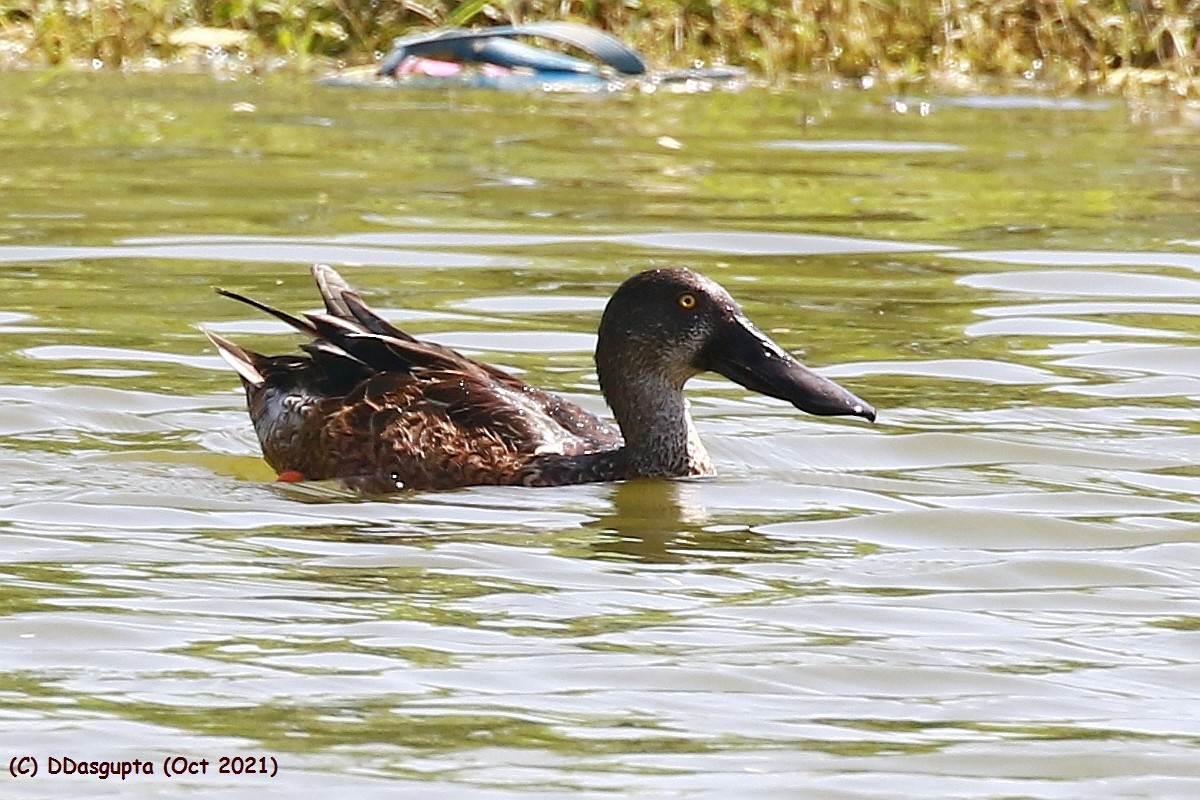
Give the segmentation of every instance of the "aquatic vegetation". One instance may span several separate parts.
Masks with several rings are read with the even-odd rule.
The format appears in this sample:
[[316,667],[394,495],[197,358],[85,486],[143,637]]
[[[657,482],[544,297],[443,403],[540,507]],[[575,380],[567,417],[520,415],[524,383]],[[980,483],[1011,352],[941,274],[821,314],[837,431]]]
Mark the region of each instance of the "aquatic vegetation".
[[1041,0],[794,0],[785,4],[771,0],[531,0],[489,3],[482,0],[379,3],[374,0],[14,0],[0,14],[0,62],[51,65],[79,62],[120,68],[147,58],[171,59],[204,37],[178,37],[177,30],[194,27],[246,31],[255,54],[281,56],[300,69],[334,60],[361,64],[379,56],[395,36],[433,25],[489,24],[538,19],[567,19],[612,30],[658,64],[679,65],[699,61],[742,65],[772,81],[804,73],[905,84],[922,80],[957,86],[988,78],[1034,80],[1062,90],[1164,86],[1181,95],[1200,96],[1200,0],[1151,0],[1142,3]]

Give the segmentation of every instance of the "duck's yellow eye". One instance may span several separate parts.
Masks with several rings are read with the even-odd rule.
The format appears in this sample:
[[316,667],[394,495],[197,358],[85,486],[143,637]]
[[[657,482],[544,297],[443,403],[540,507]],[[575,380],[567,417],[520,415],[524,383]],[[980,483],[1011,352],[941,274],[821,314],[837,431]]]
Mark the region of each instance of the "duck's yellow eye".
[[694,294],[688,293],[684,293],[678,297],[677,303],[683,310],[691,310],[695,308],[697,304],[697,300]]

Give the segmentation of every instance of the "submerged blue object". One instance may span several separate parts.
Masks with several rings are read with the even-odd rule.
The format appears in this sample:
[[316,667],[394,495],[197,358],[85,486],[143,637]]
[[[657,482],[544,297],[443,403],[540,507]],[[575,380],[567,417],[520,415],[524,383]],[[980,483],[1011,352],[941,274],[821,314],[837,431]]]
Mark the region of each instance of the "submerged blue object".
[[511,69],[518,68],[530,69],[539,72],[562,72],[582,74],[596,74],[600,71],[595,64],[575,57],[540,48],[508,38],[491,37],[479,39],[459,39],[445,43],[451,50],[433,57],[441,60],[489,64]]
[[[326,86],[433,89],[476,88],[515,92],[565,92],[608,93],[630,89],[651,92],[660,90],[694,92],[718,90],[737,91],[747,85],[744,69],[720,66],[650,72],[640,54],[610,34],[577,23],[546,21],[474,29],[446,28],[400,37],[378,67],[350,68],[318,80]],[[517,40],[520,36],[560,43],[581,51],[587,58],[562,53]]]
[[464,63],[491,64],[507,68],[524,68],[539,72],[564,72],[580,74],[599,74],[599,67],[587,61],[512,40],[516,37],[530,36],[558,42],[575,47],[599,60],[602,64],[624,75],[643,75],[646,71],[646,64],[638,53],[610,34],[585,26],[568,22],[547,21],[477,29],[448,28],[395,39],[392,50],[380,65],[377,74],[384,76],[394,76],[406,58],[411,56]]

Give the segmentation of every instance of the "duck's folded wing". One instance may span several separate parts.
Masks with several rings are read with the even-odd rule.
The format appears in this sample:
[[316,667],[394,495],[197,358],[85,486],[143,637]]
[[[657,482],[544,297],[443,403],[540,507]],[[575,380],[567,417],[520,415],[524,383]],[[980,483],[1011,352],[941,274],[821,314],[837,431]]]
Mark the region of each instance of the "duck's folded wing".
[[[377,314],[352,288],[338,272],[328,265],[316,264],[312,270],[328,315],[308,315],[308,320],[323,333],[339,339],[338,344],[357,357],[363,357],[356,351],[375,348],[378,355],[387,355],[384,362],[367,361],[382,370],[442,369],[452,376],[456,371],[475,377],[487,377],[501,389],[518,396],[523,413],[541,413],[555,421],[564,431],[558,435],[581,440],[583,447],[593,450],[620,446],[622,440],[618,431],[578,405],[529,384],[495,366],[468,358],[449,347],[416,339]],[[487,398],[502,391],[491,391],[486,381],[480,381],[481,391],[464,401],[464,409],[478,408],[495,410],[496,404],[487,404]],[[390,343],[385,354],[363,336],[354,336],[354,330],[339,331],[336,322],[330,318],[357,326],[361,332],[375,335]],[[330,323],[333,327],[322,327],[322,321]]]

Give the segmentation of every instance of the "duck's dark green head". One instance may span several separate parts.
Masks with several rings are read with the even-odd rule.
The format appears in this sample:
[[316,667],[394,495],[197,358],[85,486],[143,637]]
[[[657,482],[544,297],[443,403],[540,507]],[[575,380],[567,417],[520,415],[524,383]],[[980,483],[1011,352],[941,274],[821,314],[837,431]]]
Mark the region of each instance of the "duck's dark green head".
[[622,394],[626,383],[649,377],[678,391],[690,377],[704,371],[714,371],[753,391],[788,401],[801,410],[818,415],[852,415],[875,421],[875,411],[870,405],[838,385],[806,368],[756,327],[722,286],[703,276],[686,269],[662,269],[643,272],[626,280],[609,301],[601,319],[596,354],[599,381],[607,398]]

